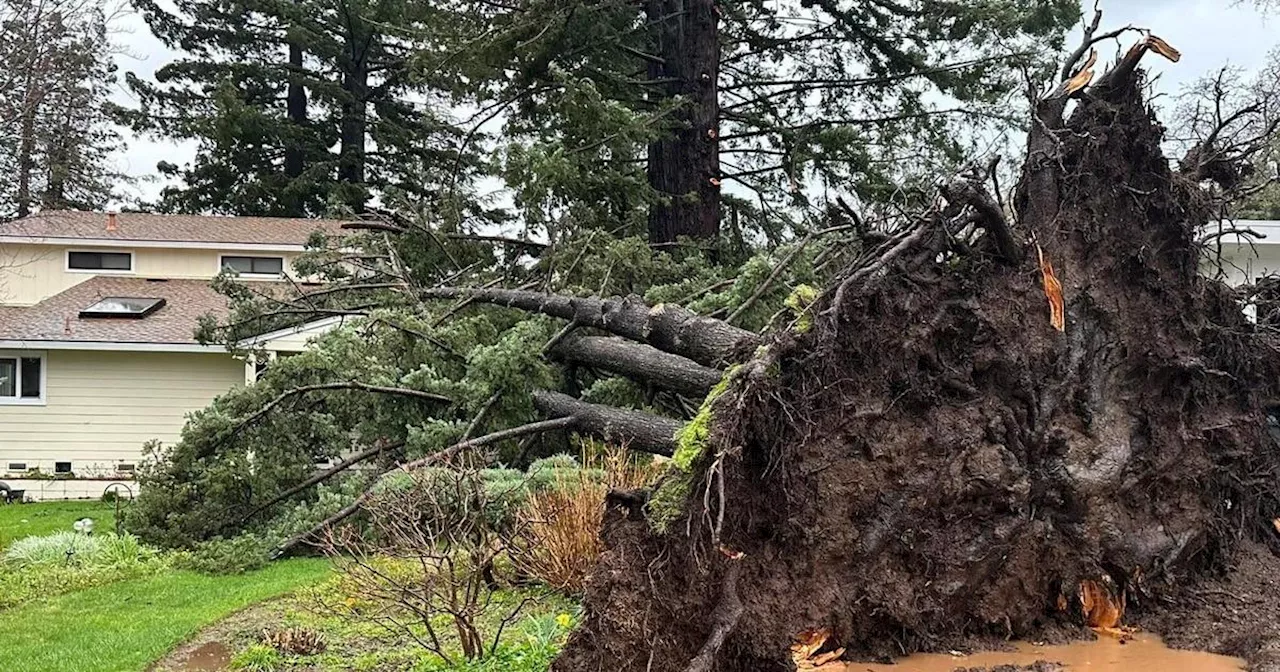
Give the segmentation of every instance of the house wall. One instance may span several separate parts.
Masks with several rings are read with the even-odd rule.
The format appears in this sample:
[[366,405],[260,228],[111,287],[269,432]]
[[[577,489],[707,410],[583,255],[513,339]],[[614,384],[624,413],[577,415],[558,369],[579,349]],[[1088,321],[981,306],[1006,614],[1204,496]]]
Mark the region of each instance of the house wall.
[[[46,353],[45,406],[0,406],[0,475],[5,473],[10,462],[24,462],[50,475],[57,461],[70,461],[76,476],[112,476],[120,463],[135,464],[142,458],[142,445],[153,438],[169,444],[177,441],[187,413],[206,407],[216,396],[244,383],[244,364],[225,353],[158,353],[55,350]],[[9,474],[6,481],[18,475]]]
[[[1264,275],[1280,273],[1280,246],[1277,241],[1258,242],[1253,245],[1232,243],[1221,245],[1222,267],[1225,274],[1224,280],[1230,285],[1237,285],[1255,282]],[[1211,248],[1208,253],[1216,257],[1216,248]],[[1210,264],[1211,272],[1215,271]]]
[[298,252],[241,252],[217,249],[121,248],[96,248],[89,246],[44,245],[0,243],[0,305],[32,305],[93,277],[99,273],[67,271],[66,256],[68,250],[87,251],[132,252],[134,256],[134,270],[129,273],[108,273],[128,277],[179,279],[213,278],[219,271],[220,255],[281,256],[285,259],[286,272],[293,277],[292,263],[298,257]]

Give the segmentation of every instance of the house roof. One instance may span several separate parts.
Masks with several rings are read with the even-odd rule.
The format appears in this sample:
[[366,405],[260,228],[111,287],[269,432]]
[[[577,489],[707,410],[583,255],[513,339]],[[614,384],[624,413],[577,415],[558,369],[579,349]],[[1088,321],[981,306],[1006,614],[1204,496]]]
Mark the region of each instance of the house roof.
[[341,220],[261,217],[237,217],[194,215],[172,215],[145,213],[125,213],[111,214],[80,211],[55,210],[45,211],[0,225],[0,239],[60,239],[114,243],[125,242],[272,245],[299,247],[305,244],[313,232],[319,230],[332,235],[341,234]]
[[[39,342],[198,346],[194,333],[198,319],[207,313],[223,320],[229,313],[226,297],[214,291],[207,280],[152,280],[137,278],[96,276],[30,307],[0,307],[0,341],[21,341],[26,345],[39,347]],[[81,318],[80,312],[102,299],[114,297],[165,299],[165,306],[144,318]]]

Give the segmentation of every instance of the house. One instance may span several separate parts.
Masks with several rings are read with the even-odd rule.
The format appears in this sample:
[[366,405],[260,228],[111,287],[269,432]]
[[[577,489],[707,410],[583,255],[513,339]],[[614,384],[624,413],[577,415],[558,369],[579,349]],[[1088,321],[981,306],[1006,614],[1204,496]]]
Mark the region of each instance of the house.
[[[0,479],[36,498],[101,495],[106,481],[131,481],[144,444],[152,439],[175,442],[189,412],[208,406],[214,397],[256,378],[256,364],[234,358],[225,348],[197,343],[193,334],[202,315],[228,316],[227,299],[210,288],[210,280],[226,267],[237,271],[242,280],[277,284],[296,275],[291,265],[315,231],[337,235],[340,222],[325,220],[50,211],[0,225]],[[338,320],[326,320],[258,336],[253,343],[271,354],[304,349],[307,337],[333,327]]]

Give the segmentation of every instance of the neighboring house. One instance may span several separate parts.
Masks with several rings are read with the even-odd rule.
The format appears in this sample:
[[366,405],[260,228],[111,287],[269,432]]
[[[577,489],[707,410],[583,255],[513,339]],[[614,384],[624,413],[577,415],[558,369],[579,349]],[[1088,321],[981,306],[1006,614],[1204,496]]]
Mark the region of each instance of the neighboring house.
[[[1280,221],[1266,220],[1236,220],[1232,222],[1224,222],[1220,230],[1218,224],[1212,224],[1204,229],[1204,234],[1217,236],[1208,242],[1206,273],[1212,276],[1216,273],[1213,262],[1221,252],[1223,280],[1232,285],[1253,283],[1265,276],[1280,273]],[[1231,231],[1232,229],[1250,231],[1259,236],[1230,233],[1216,235],[1220,231]]]
[[[189,412],[205,407],[214,397],[256,378],[256,365],[233,358],[223,347],[199,345],[193,334],[202,315],[227,316],[227,299],[213,290],[209,281],[225,267],[238,271],[242,279],[276,283],[293,274],[292,264],[313,232],[339,233],[339,221],[319,220],[54,211],[0,225],[0,478],[21,487],[24,476],[46,495],[98,496],[104,483],[92,479],[130,479],[147,441],[175,442]],[[324,320],[256,337],[253,343],[269,353],[301,351],[308,337],[332,327],[338,320]],[[35,474],[64,476],[58,487],[30,479]]]

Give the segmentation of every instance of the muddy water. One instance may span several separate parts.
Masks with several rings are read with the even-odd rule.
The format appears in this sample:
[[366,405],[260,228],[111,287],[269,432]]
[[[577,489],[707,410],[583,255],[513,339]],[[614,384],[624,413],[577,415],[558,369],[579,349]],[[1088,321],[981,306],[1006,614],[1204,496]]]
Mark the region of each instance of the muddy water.
[[232,656],[228,647],[219,642],[210,642],[195,649],[177,670],[184,672],[219,672],[227,669]]
[[1245,669],[1244,660],[1202,652],[1174,650],[1167,647],[1154,635],[1140,633],[1132,640],[1122,644],[1114,638],[1104,637],[1097,640],[1058,646],[1022,644],[1014,652],[989,652],[960,656],[941,654],[917,655],[902,659],[893,665],[850,663],[822,666],[822,672],[953,672],[956,668],[991,667],[1002,665],[1029,665],[1040,660],[1062,664],[1070,672],[1238,672]]

